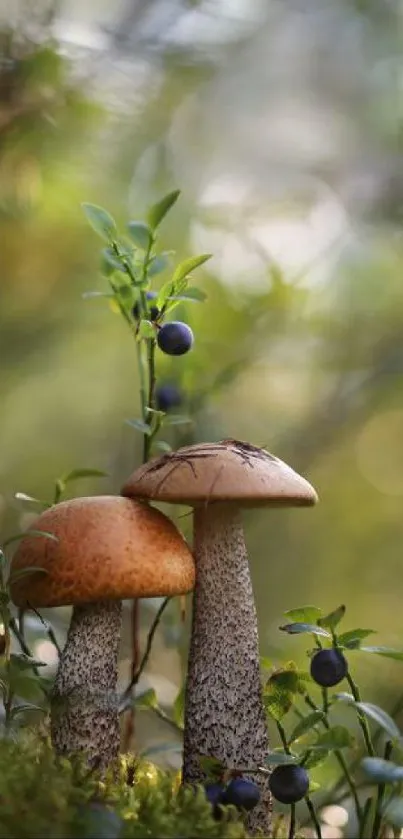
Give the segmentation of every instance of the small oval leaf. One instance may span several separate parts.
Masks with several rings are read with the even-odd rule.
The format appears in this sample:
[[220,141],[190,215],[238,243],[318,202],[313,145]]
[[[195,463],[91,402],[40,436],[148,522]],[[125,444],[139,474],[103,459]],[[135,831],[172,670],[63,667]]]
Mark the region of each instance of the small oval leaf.
[[309,633],[324,637],[331,638],[331,634],[326,630],[314,624],[296,622],[290,624],[284,625],[279,627],[280,630],[288,633],[289,634],[294,634]]

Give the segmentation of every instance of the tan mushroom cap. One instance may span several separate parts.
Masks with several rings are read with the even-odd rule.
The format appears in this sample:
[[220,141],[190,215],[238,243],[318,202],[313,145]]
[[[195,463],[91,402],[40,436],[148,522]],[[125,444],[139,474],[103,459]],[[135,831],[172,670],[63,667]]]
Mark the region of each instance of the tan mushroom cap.
[[225,440],[217,443],[199,444],[183,448],[149,462],[134,472],[122,488],[122,496],[152,499],[165,502],[186,504],[193,507],[208,503],[220,502],[235,503],[241,507],[280,506],[309,506],[315,504],[319,498],[310,484],[282,461],[264,450],[236,440]]
[[183,594],[193,589],[195,578],[194,561],[185,540],[170,520],[159,511],[146,504],[115,496],[99,496],[79,498],[63,502],[43,512],[33,524],[32,529],[44,531],[57,537],[57,541],[43,536],[27,536],[21,541],[12,561],[11,575],[25,568],[42,568],[47,573],[37,572],[24,574],[11,585],[12,599],[17,606],[45,607],[82,604],[102,600],[118,600],[130,598]]

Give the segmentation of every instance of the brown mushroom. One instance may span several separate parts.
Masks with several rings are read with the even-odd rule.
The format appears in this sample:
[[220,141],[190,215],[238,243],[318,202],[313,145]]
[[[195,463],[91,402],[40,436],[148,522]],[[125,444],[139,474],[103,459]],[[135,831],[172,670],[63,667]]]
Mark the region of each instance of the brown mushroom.
[[15,582],[11,584],[12,599],[18,607],[49,607],[67,605],[74,606],[66,643],[59,664],[52,704],[52,740],[57,751],[62,754],[84,751],[90,763],[105,768],[118,756],[120,738],[118,710],[117,669],[122,613],[122,599],[174,595],[188,592],[194,585],[194,564],[192,556],[181,534],[167,517],[149,505],[114,496],[75,498],[61,503],[41,513],[34,525],[35,529],[55,534],[57,541],[44,537],[27,535],[21,542],[12,560],[11,577],[17,570],[38,568],[38,572],[15,576]]
[[[219,443],[202,444],[186,447],[151,462],[134,472],[123,488],[122,495],[194,506],[194,554],[196,565],[196,580],[185,706],[184,763],[183,782],[201,782],[203,778],[199,755],[215,756],[231,768],[262,766],[268,747],[265,712],[263,707],[260,675],[257,621],[240,511],[242,507],[304,506],[314,504],[318,498],[311,485],[284,463],[264,450],[235,440],[226,440]],[[266,836],[270,820],[270,795],[266,777],[262,776],[258,782],[261,788],[261,801],[249,816],[248,825],[251,830],[261,829]]]

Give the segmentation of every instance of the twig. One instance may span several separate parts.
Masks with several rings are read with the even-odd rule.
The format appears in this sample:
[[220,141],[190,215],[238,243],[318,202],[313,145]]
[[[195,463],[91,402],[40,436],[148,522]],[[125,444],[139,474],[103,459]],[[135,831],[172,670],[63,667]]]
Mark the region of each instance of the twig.
[[320,823],[317,816],[315,808],[312,801],[308,795],[305,795],[305,799],[312,821],[315,828],[317,839],[322,839],[322,835]]
[[40,614],[37,609],[28,603],[29,608],[38,618],[45,629],[49,639],[56,649],[59,657],[62,655],[62,650],[57,640],[56,636],[52,627],[49,622],[44,619]]
[[147,664],[151,651],[154,636],[160,622],[163,613],[171,598],[169,595],[163,601],[159,608],[151,625],[147,638],[146,648],[139,666],[135,673],[133,674],[129,683],[122,695],[122,700],[123,700],[129,697],[134,687],[138,682]]

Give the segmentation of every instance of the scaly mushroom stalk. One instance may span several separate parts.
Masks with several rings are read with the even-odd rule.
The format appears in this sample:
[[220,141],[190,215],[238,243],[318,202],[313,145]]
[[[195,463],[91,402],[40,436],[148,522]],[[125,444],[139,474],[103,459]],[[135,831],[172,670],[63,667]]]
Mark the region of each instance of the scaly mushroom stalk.
[[102,769],[107,768],[119,755],[119,725],[117,685],[118,656],[122,616],[122,601],[102,601],[74,607],[66,643],[60,659],[51,705],[51,736],[56,751],[61,754],[70,754],[81,751],[85,752],[88,762]]
[[74,607],[66,644],[60,660],[54,691],[51,713],[52,738],[57,752],[65,754],[81,751],[92,766],[107,768],[118,755],[120,745],[117,688],[117,661],[120,636],[123,599],[183,594],[193,589],[195,574],[193,558],[183,538],[168,518],[149,505],[114,496],[96,496],[65,501],[43,512],[35,522],[34,529],[53,534],[54,539],[28,534],[21,541],[12,561],[11,580],[14,573],[28,568],[42,573],[16,575],[11,585],[12,600],[19,608],[70,605]]
[[[183,779],[186,783],[201,782],[205,778],[197,756],[208,755],[219,759],[229,768],[255,767],[263,764],[269,748],[260,677],[257,619],[240,512],[235,504],[216,503],[194,509],[194,553],[196,564],[196,586],[194,596],[192,633],[189,659],[185,708],[184,758]],[[259,784],[261,791],[261,800],[248,817],[248,828],[252,832],[259,828],[266,835],[270,828],[271,799],[266,775],[253,776],[253,780]]]

